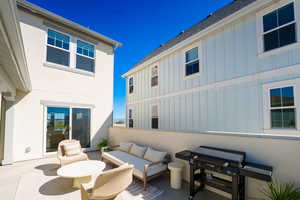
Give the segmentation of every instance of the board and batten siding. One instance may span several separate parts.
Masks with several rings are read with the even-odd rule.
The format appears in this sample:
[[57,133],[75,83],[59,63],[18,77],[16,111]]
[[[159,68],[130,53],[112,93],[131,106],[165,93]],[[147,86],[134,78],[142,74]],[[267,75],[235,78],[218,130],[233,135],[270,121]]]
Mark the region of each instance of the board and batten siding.
[[[163,130],[188,131],[196,132],[203,131],[219,131],[256,133],[263,132],[263,84],[275,81],[286,80],[300,77],[300,73],[286,73],[279,75],[273,70],[283,69],[290,66],[300,64],[300,48],[296,47],[273,55],[263,56],[258,56],[256,22],[256,14],[252,13],[231,24],[225,26],[221,29],[202,38],[198,41],[200,49],[199,57],[202,68],[200,76],[192,78],[184,78],[184,53],[183,49],[178,50],[130,76],[134,78],[134,93],[129,95],[127,89],[127,110],[132,107],[133,111],[134,127],[139,128],[147,129],[151,128],[151,104],[155,103],[159,104],[160,115],[159,122],[159,129]],[[159,86],[152,89],[150,84],[151,74],[151,67],[157,64],[159,67]]]

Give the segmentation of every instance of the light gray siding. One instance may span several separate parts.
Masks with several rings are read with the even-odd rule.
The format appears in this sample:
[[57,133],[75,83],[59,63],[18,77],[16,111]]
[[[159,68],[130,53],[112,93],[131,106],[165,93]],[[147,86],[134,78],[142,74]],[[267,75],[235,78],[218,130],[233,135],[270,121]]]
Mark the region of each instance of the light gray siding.
[[[300,74],[269,77],[262,79],[250,81],[236,81],[230,84],[223,84],[224,81],[241,78],[259,73],[273,70],[295,65],[300,63],[300,48],[294,48],[277,54],[264,57],[258,57],[256,22],[256,15],[252,14],[224,27],[216,33],[212,33],[201,39],[201,49],[199,57],[202,67],[202,72],[199,77],[191,78],[184,78],[183,51],[179,50],[169,55],[164,57],[158,62],[159,70],[159,87],[155,88],[151,88],[150,83],[151,70],[150,66],[139,71],[133,74],[135,91],[134,94],[127,95],[127,106],[133,108],[135,115],[135,128],[151,128],[150,107],[151,103],[158,103],[160,106],[160,113],[159,128],[163,130],[190,131],[194,132],[205,131],[252,132],[263,132],[263,96],[262,85],[265,83],[278,80],[283,80],[300,77]],[[193,88],[198,88],[203,86],[203,89],[192,91]],[[220,85],[211,85],[216,83],[220,83]]]

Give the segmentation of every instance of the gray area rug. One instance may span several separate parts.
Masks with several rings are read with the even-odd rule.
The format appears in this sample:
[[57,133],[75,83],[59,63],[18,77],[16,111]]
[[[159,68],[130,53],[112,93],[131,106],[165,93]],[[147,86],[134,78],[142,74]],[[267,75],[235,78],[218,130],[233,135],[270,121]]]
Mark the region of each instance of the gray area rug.
[[164,191],[154,186],[150,185],[148,185],[148,187],[146,191],[144,191],[143,184],[141,181],[135,180],[127,189],[127,190],[123,192],[122,196],[127,200],[127,199],[137,200],[153,200],[162,195]]

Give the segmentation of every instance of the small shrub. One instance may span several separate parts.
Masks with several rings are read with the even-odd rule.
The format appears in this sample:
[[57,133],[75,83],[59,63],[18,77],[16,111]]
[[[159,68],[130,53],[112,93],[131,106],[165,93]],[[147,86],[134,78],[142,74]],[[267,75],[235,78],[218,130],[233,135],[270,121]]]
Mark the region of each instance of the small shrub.
[[107,139],[103,139],[98,145],[99,150],[101,150],[101,148],[108,146],[108,140]]
[[300,188],[294,187],[296,186],[292,183],[281,183],[277,180],[278,181],[274,180],[270,183],[269,182],[267,188],[263,189],[263,193],[268,199],[269,200],[300,200]]

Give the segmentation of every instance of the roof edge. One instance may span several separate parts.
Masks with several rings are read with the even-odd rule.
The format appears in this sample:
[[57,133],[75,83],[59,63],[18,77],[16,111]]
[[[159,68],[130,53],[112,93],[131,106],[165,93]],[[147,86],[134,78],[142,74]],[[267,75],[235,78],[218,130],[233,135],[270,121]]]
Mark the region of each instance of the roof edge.
[[101,34],[85,27],[79,24],[67,19],[47,10],[31,3],[24,0],[17,0],[17,6],[24,9],[29,11],[32,13],[37,14],[54,21],[59,22],[68,27],[79,32],[86,34],[91,37],[98,40],[106,43],[114,47],[121,47],[123,44],[119,42]]
[[8,51],[12,57],[12,61],[14,64],[14,68],[15,72],[18,77],[18,80],[12,80],[16,88],[25,92],[31,91],[32,87],[29,72],[27,67],[27,63],[24,46],[23,45],[23,41],[19,24],[17,19],[16,12],[17,9],[15,0],[6,0],[6,5],[1,9],[7,9],[6,12],[3,12],[2,19],[0,19],[0,26],[3,27],[3,35],[9,49]]
[[136,72],[146,67],[152,63],[156,62],[163,57],[189,44],[198,40],[202,37],[234,21],[235,20],[252,12],[263,6],[273,2],[273,0],[260,0],[253,2],[246,6],[236,12],[235,12],[221,20],[216,23],[211,25],[204,29],[180,42],[173,46],[168,49],[165,50],[151,58],[142,63],[138,64],[125,73],[120,77],[125,78],[126,78]]

